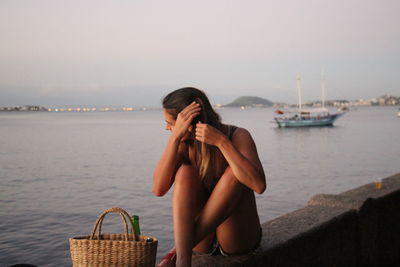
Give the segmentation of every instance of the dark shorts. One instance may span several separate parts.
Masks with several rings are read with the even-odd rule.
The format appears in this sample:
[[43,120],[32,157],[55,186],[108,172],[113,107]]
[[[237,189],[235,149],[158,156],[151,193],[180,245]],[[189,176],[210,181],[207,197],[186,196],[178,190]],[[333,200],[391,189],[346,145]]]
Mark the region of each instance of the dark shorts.
[[225,256],[242,255],[255,253],[259,248],[261,244],[262,236],[262,228],[260,228],[260,236],[258,241],[254,247],[248,251],[243,253],[235,254],[231,254],[227,253],[223,250],[221,246],[218,242],[216,238],[214,241],[212,247],[209,252],[193,252],[193,255],[200,255],[209,256],[220,255]]

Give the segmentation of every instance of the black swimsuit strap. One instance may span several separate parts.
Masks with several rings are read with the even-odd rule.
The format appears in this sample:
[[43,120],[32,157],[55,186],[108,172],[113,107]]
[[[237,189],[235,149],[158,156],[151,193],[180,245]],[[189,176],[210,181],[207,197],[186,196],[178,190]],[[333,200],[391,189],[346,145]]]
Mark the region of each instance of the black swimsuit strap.
[[229,139],[232,140],[233,135],[236,130],[238,127],[233,125],[229,125],[229,132],[228,130],[229,134]]

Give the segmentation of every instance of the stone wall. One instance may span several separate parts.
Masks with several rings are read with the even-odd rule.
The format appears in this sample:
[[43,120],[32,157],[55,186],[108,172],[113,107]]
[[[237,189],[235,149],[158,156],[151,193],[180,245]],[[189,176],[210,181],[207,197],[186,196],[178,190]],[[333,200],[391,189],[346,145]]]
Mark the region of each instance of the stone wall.
[[250,255],[232,256],[227,257],[221,256],[193,256],[193,266],[345,266],[360,266],[364,265],[375,266],[383,264],[400,264],[400,173],[382,180],[382,189],[376,189],[373,183],[365,185],[337,195],[322,194],[313,196],[309,201],[306,207],[292,212],[262,224],[263,234],[260,248],[254,253]]

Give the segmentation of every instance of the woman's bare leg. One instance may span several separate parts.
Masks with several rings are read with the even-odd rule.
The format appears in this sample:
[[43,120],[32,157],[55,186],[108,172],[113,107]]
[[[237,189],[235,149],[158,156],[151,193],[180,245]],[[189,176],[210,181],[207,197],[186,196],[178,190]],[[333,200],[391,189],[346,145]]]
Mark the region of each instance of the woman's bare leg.
[[177,252],[177,266],[191,266],[192,249],[196,244],[199,251],[206,251],[212,243],[215,230],[217,230],[217,234],[218,240],[226,253],[240,253],[252,248],[258,240],[260,231],[259,226],[259,220],[255,204],[254,193],[239,182],[234,176],[229,166],[217,184],[208,200],[205,200],[202,184],[198,176],[196,169],[189,165],[182,165],[176,174],[173,197],[173,215],[175,244]]
[[255,246],[259,239],[260,235],[260,225],[255,202],[254,193],[238,181],[233,174],[229,166],[218,182],[202,210],[200,215],[196,223],[196,236],[194,242],[201,240],[211,232],[217,231],[217,237],[218,241],[226,253],[238,253],[247,251]]
[[[195,168],[189,165],[182,165],[178,170],[175,176],[174,189],[172,200],[173,204],[173,215],[174,233],[175,245],[177,253],[176,262],[176,266],[191,266],[192,249],[196,245],[194,241],[195,227],[195,223],[199,213],[206,200],[204,194],[202,184]],[[207,237],[204,241],[197,245],[197,249],[200,250],[207,249],[211,244],[214,233],[211,233],[211,238]]]

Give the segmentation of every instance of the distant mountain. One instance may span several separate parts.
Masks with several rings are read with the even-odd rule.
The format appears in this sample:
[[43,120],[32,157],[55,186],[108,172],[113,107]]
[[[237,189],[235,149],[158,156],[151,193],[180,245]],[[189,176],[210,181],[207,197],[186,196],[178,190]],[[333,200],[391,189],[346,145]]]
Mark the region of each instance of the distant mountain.
[[239,107],[243,106],[252,107],[269,107],[273,106],[274,103],[266,99],[260,97],[252,96],[241,96],[225,106],[228,107]]

